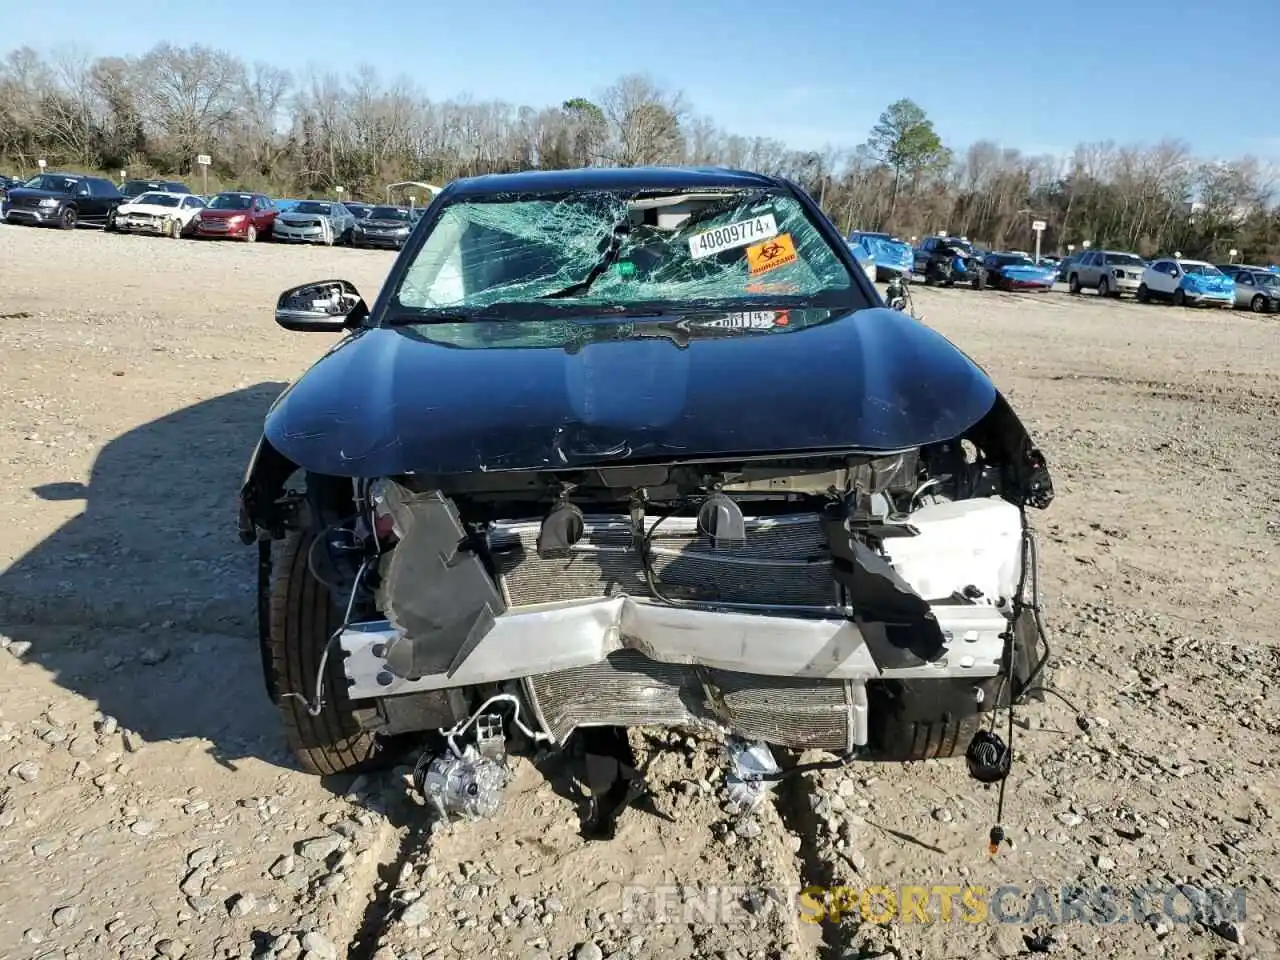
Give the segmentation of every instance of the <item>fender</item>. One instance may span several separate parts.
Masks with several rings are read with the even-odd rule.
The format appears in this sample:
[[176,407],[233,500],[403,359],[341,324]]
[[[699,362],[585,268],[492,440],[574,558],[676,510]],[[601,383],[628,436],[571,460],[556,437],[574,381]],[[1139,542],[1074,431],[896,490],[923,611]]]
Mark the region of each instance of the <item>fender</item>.
[[256,444],[245,471],[240,492],[238,527],[240,540],[247,545],[259,540],[283,539],[287,530],[290,510],[279,502],[286,480],[299,469],[298,465],[275,449],[263,434]]

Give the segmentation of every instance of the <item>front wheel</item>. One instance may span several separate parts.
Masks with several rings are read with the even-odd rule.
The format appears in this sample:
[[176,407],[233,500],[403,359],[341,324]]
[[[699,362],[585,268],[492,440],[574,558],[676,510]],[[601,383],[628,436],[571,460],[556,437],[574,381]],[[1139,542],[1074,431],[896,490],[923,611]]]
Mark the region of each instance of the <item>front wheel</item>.
[[1260,294],[1251,299],[1250,306],[1251,311],[1255,313],[1267,313],[1267,303],[1265,298]]
[[1069,293],[1073,295],[1080,295],[1082,288],[1078,275],[1073,273],[1070,276],[1068,281]]
[[1150,301],[1150,293],[1149,289],[1145,283],[1141,283],[1137,291],[1136,295],[1138,302],[1145,304]]
[[77,223],[77,211],[72,207],[65,207],[59,218],[58,225],[61,229],[69,230],[73,230]]
[[182,235],[182,224],[180,220],[174,217],[169,224],[169,236],[174,239],[180,239]]
[[1180,288],[1175,291],[1173,298],[1173,304],[1178,307],[1184,307],[1187,305],[1187,301],[1185,291]]
[[[307,557],[317,535],[306,531],[292,531],[278,550],[269,591],[267,658],[270,686],[282,693],[297,693],[310,700],[314,697],[317,673],[323,652],[342,622],[342,614],[328,588],[311,574]],[[377,739],[361,728],[348,697],[341,652],[335,640],[326,665],[323,711],[313,718],[304,702],[292,696],[280,696],[279,707],[288,744],[305,771],[322,776],[352,772],[375,766],[380,752]]]
[[1100,279],[1098,287],[1098,293],[1099,297],[1106,298],[1112,296],[1107,278],[1104,277]]
[[985,282],[986,278],[980,270],[972,282],[973,289],[979,291],[983,290],[985,287]]
[[246,228],[245,238],[246,242],[251,243],[255,242],[257,238],[257,234],[256,227],[251,224]]

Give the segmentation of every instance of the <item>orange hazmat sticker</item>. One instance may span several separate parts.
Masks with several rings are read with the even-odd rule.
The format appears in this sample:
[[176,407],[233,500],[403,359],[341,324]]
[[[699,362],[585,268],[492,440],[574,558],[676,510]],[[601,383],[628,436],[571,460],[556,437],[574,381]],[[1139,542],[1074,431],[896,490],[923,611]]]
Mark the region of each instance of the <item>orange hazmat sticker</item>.
[[798,259],[794,243],[789,233],[782,233],[761,243],[748,247],[746,252],[750,275],[755,276],[794,262]]

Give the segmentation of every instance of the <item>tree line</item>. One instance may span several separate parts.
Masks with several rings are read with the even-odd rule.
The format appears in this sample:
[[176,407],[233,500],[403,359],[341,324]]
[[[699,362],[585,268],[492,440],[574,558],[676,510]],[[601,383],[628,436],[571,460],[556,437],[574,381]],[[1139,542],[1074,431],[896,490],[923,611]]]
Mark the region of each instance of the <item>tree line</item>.
[[536,168],[656,164],[722,165],[788,176],[811,193],[841,229],[885,230],[907,238],[946,230],[997,248],[1031,249],[1033,221],[1045,221],[1044,250],[1061,252],[1069,244],[1222,259],[1234,248],[1248,261],[1280,260],[1280,216],[1273,199],[1273,171],[1253,157],[1224,162],[1198,160],[1185,142],[1171,139],[1153,146],[1084,143],[1068,158],[1034,156],[984,140],[957,152],[944,145],[923,109],[908,99],[893,102],[858,147],[798,151],[775,139],[728,132],[695,111],[685,97],[644,75],[627,75],[594,94],[543,107],[463,99],[433,100],[406,80],[384,82],[372,66],[360,66],[347,76],[315,72],[298,76],[268,63],[245,63],[223,50],[161,43],[140,57],[96,56],[68,48],[45,54],[27,47],[10,51],[0,63],[0,170],[13,174],[34,172],[38,158],[55,168],[191,177],[199,153],[211,156],[210,187],[262,190],[276,196],[329,196],[341,184],[350,196],[380,200],[388,183],[417,179],[441,185],[459,177]]

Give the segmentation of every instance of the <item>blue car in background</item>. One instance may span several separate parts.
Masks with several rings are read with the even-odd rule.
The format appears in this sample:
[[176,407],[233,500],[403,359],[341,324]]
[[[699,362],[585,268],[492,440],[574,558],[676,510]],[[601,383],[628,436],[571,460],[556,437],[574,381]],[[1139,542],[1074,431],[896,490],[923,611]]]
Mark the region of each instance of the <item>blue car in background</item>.
[[865,243],[859,240],[848,239],[847,242],[857,261],[867,275],[869,280],[874,282],[877,278],[877,271],[876,258]]
[[1052,289],[1058,274],[1057,268],[1046,264],[1037,265],[1029,256],[1019,253],[994,252],[987,255],[983,261],[988,277],[988,282],[997,288],[1011,291],[1016,290],[1033,290],[1046,291]]
[[866,249],[874,259],[876,273],[873,279],[888,281],[898,277],[911,277],[915,261],[914,251],[910,244],[888,233],[860,231],[853,231],[848,238],[850,243],[859,245]]

